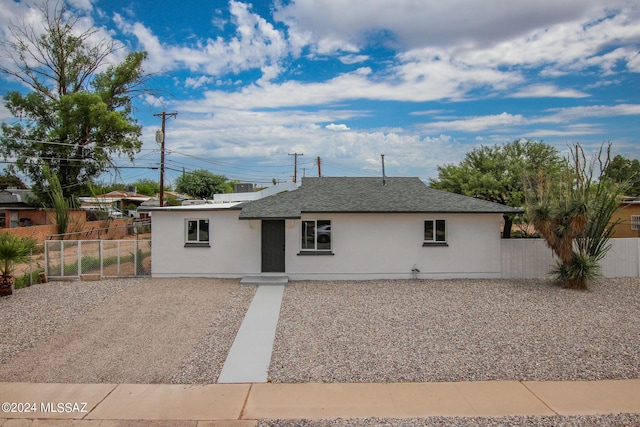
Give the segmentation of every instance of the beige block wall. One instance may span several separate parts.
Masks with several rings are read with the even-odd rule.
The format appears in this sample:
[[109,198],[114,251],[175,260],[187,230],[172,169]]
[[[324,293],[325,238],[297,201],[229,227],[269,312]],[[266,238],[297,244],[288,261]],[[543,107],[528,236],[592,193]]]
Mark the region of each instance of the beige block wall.
[[[124,238],[128,233],[127,225],[129,221],[126,219],[117,219],[117,220],[82,222],[73,223],[69,228],[70,231],[82,232],[75,236],[71,235],[66,239],[79,239],[83,240],[102,239],[106,239],[111,240]],[[39,242],[41,242],[57,234],[57,227],[54,223],[47,225],[33,225],[33,226],[2,229],[1,231],[5,231],[20,237],[29,237]]]

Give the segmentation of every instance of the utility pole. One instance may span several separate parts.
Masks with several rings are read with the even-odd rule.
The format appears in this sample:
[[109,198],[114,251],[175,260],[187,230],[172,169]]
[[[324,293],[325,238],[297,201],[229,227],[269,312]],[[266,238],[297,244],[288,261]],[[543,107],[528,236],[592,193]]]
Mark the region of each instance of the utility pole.
[[317,158],[318,177],[321,177],[321,159],[319,155]]
[[302,156],[305,154],[296,152],[294,153],[289,153],[290,156],[294,156],[294,169],[293,182],[296,183],[297,181],[297,158],[298,156]]
[[161,144],[160,171],[160,183],[159,202],[159,206],[163,208],[164,202],[164,179],[165,145],[165,125],[167,117],[177,118],[177,112],[169,113],[164,112],[153,115],[157,117],[162,117],[162,124],[160,133],[156,132],[156,142]]

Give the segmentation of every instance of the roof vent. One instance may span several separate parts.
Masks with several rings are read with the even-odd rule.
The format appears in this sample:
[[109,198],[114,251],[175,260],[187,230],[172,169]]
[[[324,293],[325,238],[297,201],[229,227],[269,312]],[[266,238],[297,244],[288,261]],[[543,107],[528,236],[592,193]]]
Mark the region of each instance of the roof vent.
[[386,184],[385,166],[384,161],[384,154],[381,154],[382,164],[382,185],[385,186]]

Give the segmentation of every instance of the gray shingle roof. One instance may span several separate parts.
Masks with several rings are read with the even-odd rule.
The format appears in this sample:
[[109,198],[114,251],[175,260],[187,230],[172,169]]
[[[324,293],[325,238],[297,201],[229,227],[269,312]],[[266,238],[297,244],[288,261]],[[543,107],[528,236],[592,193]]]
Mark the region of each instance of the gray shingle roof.
[[419,178],[391,177],[386,178],[386,185],[382,186],[382,178],[324,177],[322,178],[303,178],[302,185],[296,190],[281,193],[255,201],[243,203],[237,207],[242,209],[239,219],[264,219],[300,218],[302,213],[518,213],[522,210],[457,194],[445,192],[429,188]]
[[20,189],[10,188],[8,189],[0,190],[0,203],[4,206],[26,206],[33,200],[35,200],[35,197],[31,191],[26,189]]

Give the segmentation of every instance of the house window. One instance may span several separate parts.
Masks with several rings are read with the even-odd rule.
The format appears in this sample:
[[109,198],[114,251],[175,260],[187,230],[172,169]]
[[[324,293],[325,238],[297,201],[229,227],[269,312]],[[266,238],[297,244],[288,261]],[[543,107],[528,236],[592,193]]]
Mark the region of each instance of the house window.
[[631,218],[631,229],[634,230],[640,230],[640,215],[632,215]]
[[441,219],[434,220],[424,220],[424,245],[437,244],[446,244],[446,221]]
[[330,220],[303,220],[302,225],[301,249],[304,251],[330,251],[332,246],[332,229]]
[[186,246],[209,246],[209,219],[186,219]]

